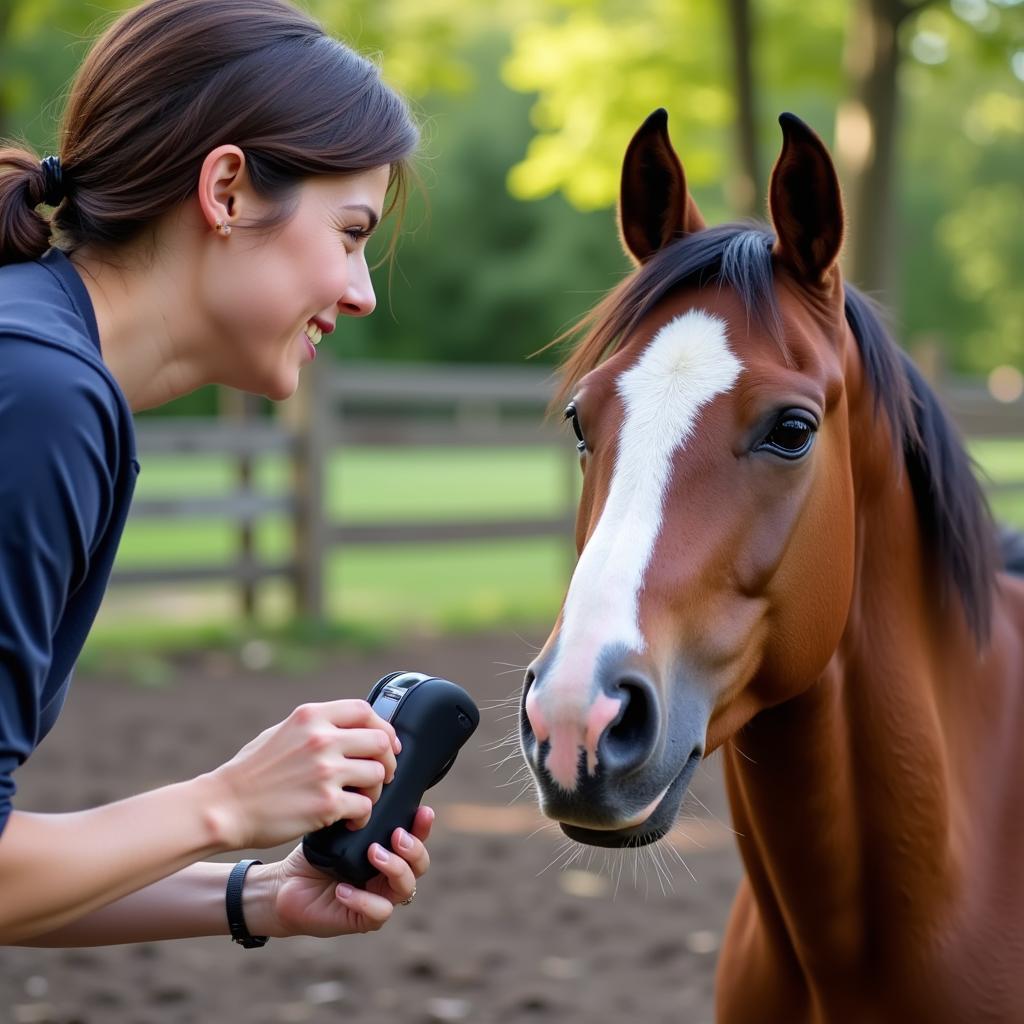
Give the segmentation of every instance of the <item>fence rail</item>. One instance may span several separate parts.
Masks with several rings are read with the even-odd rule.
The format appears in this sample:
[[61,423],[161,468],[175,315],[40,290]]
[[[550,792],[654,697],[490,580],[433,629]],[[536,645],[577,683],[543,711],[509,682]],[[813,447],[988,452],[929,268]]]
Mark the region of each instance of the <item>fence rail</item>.
[[[132,520],[213,519],[229,522],[238,530],[240,555],[229,563],[117,568],[114,583],[146,585],[228,580],[238,586],[246,614],[254,613],[259,583],[276,577],[290,580],[298,612],[315,619],[324,615],[324,565],[331,550],[348,545],[423,543],[563,536],[570,545],[575,508],[576,455],[546,411],[554,393],[554,379],[547,368],[371,364],[332,365],[325,361],[306,371],[300,392],[273,421],[258,416],[258,403],[246,396],[226,393],[223,415],[216,419],[143,420],[137,427],[139,453],[224,455],[236,465],[234,490],[214,497],[185,494],[136,500]],[[327,512],[325,475],[331,453],[350,446],[560,446],[566,465],[565,506],[560,515],[518,519],[357,523],[332,521]],[[942,389],[945,405],[968,438],[1024,438],[1024,402],[997,404],[982,387],[956,382]],[[254,529],[266,517],[286,517],[291,523],[293,550],[291,558],[270,563],[255,554]],[[286,495],[258,491],[254,481],[256,462],[268,454],[287,458],[293,487]],[[1018,477],[985,485],[991,495],[1024,491],[1024,464]]]
[[[554,391],[550,370],[534,368],[349,364],[342,367],[321,364],[306,371],[302,387],[276,420],[259,418],[257,403],[243,396],[227,395],[223,417],[213,419],[142,420],[136,428],[140,455],[223,455],[237,464],[236,483],[228,494],[213,496],[180,495],[137,499],[132,508],[132,520],[211,519],[233,523],[241,539],[241,556],[227,563],[116,568],[113,583],[143,585],[228,581],[239,585],[245,612],[255,611],[258,584],[273,577],[291,581],[298,612],[310,618],[324,615],[323,566],[331,550],[347,545],[426,543],[570,536],[574,512],[575,452],[544,413]],[[563,514],[529,518],[444,521],[352,523],[332,521],[327,511],[325,479],[328,459],[337,449],[352,445],[391,447],[559,446],[566,454],[566,498]],[[254,532],[261,519],[284,516],[292,523],[293,556],[277,563],[261,560],[255,553]],[[287,457],[293,487],[286,495],[258,491],[254,480],[257,461],[268,454]]]

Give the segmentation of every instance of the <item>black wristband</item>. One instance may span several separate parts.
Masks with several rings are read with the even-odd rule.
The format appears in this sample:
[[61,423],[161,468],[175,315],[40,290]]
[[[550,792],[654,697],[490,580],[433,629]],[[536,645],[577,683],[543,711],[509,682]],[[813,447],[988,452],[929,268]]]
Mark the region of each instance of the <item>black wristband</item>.
[[231,939],[247,949],[262,947],[269,941],[269,936],[254,936],[249,933],[245,923],[242,907],[242,892],[244,879],[249,868],[263,862],[256,859],[246,859],[238,862],[230,872],[226,888],[226,911]]

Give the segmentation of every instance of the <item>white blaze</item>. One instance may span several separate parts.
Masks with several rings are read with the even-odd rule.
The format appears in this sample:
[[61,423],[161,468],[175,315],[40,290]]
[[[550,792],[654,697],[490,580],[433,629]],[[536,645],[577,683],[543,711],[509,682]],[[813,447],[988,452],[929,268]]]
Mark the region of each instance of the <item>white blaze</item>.
[[612,480],[600,520],[583,551],[568,590],[556,655],[539,696],[546,720],[553,726],[579,723],[589,703],[597,657],[608,645],[619,645],[640,653],[646,646],[639,628],[639,594],[661,527],[665,494],[671,475],[673,455],[691,437],[700,408],[732,387],[743,366],[728,347],[725,322],[703,311],[693,309],[671,320],[658,331],[636,363],[620,375],[616,386],[625,408]]

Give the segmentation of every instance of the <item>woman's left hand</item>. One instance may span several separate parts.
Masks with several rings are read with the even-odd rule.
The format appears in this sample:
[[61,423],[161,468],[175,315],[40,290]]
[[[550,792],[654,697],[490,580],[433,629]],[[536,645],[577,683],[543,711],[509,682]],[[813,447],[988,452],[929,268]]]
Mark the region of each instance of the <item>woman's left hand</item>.
[[[392,851],[386,851],[378,844],[371,845],[368,856],[379,873],[368,883],[365,890],[341,884],[308,863],[299,844],[284,861],[266,866],[272,894],[265,934],[276,936],[306,935],[320,937],[376,931],[389,919],[395,907],[415,893],[416,882],[429,868],[429,855],[424,844],[429,835],[434,818],[433,809],[421,805],[416,814],[411,833],[397,828],[392,835]],[[263,915],[254,907],[252,933],[256,934]]]

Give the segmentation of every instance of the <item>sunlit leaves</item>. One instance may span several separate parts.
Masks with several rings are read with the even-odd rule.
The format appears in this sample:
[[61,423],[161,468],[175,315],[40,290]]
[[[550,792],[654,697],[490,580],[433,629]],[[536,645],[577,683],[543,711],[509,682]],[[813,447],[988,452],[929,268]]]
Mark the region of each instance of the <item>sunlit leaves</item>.
[[654,108],[665,105],[670,111],[670,131],[685,144],[688,177],[695,186],[719,181],[724,169],[724,153],[728,148],[727,127],[734,114],[723,5],[704,0],[682,4],[658,0],[643,0],[629,5],[587,3],[559,5],[547,18],[527,23],[512,34],[513,50],[502,71],[506,82],[517,90],[538,94],[531,116],[538,133],[521,162],[510,171],[509,186],[515,196],[534,199],[560,189],[575,206],[586,210],[611,205],[617,193],[622,151],[635,129]]
[[936,235],[955,266],[955,281],[963,297],[985,313],[974,322],[964,344],[962,360],[965,365],[980,369],[1002,361],[1024,365],[1024,290],[1020,283],[1020,268],[1024,266],[1024,234],[1020,231],[1024,220],[1024,189],[1017,183],[1005,183],[972,189],[965,195],[963,204],[940,222]]

